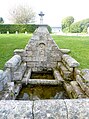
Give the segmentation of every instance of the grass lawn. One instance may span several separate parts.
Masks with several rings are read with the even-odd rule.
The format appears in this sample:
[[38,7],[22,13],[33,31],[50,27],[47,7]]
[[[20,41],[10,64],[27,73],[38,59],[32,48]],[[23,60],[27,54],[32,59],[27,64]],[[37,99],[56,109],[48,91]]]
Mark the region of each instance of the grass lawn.
[[74,58],[80,63],[80,67],[78,67],[83,69],[84,68],[89,68],[89,36],[84,37],[80,36],[53,36],[53,37],[60,48],[67,48],[71,50],[71,51],[70,55]]
[[[56,36],[51,36],[53,37],[60,48],[67,48],[71,50],[71,51],[70,55],[74,57],[79,63],[80,61],[80,68],[89,68],[89,37],[87,36],[88,37],[72,36],[58,36],[54,35]],[[31,37],[31,35],[29,34],[17,34],[19,35],[13,34],[0,34],[0,69],[3,69],[5,62],[13,56],[13,53],[14,49],[18,49],[19,47],[19,49],[24,48],[28,41]]]
[[13,56],[13,52],[15,49],[19,49],[24,48],[28,41],[28,39],[32,36],[29,34],[17,34],[19,35],[13,34],[0,34],[0,69],[3,69],[5,62]]

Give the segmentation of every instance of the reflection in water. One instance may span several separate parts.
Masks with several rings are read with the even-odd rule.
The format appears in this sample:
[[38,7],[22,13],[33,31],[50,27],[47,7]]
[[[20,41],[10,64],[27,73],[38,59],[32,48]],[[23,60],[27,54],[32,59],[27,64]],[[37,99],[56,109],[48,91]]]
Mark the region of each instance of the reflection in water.
[[69,98],[65,91],[62,87],[58,86],[50,86],[46,85],[48,86],[40,85],[31,85],[33,86],[28,85],[27,86],[23,86],[23,87],[20,92],[20,93],[17,98],[17,100],[33,100],[48,99],[68,99]]

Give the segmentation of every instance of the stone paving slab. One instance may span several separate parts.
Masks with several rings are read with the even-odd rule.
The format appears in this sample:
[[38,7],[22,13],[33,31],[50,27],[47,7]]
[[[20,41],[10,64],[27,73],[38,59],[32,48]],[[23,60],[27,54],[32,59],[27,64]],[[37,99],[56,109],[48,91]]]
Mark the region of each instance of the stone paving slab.
[[0,119],[89,119],[89,99],[69,99],[61,100],[63,99],[58,99],[56,100],[43,100],[29,101],[25,101],[9,100],[1,100],[0,103]]
[[66,103],[68,116],[67,119],[89,119],[89,99],[74,99],[70,100],[64,100],[65,102]]
[[22,101],[10,100],[6,101],[8,100],[1,100],[0,103],[0,119],[33,119],[32,111],[32,107],[33,103],[32,101]]
[[40,101],[34,101],[34,110],[33,111],[34,115],[34,119],[67,119],[67,115],[66,108],[65,104],[63,100],[42,100]]
[[72,99],[72,100],[67,99],[65,100],[47,100],[35,101],[34,104],[34,109],[33,111],[34,115],[34,119],[89,119],[89,99]]

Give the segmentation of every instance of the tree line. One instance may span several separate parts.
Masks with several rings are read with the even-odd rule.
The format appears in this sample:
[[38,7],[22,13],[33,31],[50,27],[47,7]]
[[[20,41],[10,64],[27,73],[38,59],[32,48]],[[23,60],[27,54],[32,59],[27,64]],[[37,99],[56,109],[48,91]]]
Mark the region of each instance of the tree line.
[[77,22],[74,22],[74,17],[73,16],[69,16],[63,19],[62,20],[62,24],[61,22],[62,26],[62,31],[64,32],[77,33],[87,33],[87,29],[89,26],[89,18],[81,20]]
[[[7,33],[8,32],[12,34],[17,32],[20,33],[25,33],[25,32],[29,33],[33,33],[34,32],[37,27],[38,29],[38,25],[32,24],[0,24],[0,34]],[[51,33],[51,28],[48,24],[47,28],[50,33]]]

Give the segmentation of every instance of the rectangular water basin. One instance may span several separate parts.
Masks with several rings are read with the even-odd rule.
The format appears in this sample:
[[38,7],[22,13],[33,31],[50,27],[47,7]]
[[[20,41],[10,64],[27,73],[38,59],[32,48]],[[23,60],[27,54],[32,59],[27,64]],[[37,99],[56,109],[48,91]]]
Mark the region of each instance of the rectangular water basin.
[[69,99],[69,98],[66,92],[63,87],[58,85],[57,86],[53,86],[45,85],[47,86],[43,85],[26,85],[28,86],[24,85],[23,86],[19,94],[16,99],[19,100],[35,100],[50,99]]

